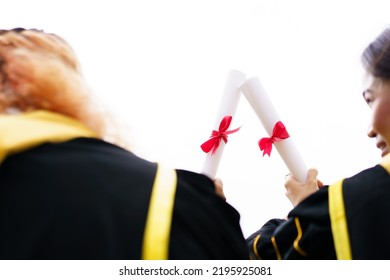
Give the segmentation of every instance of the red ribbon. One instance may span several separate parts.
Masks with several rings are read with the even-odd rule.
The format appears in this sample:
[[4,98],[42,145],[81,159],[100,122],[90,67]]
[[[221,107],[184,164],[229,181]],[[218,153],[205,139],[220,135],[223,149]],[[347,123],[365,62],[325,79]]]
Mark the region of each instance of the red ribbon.
[[228,135],[236,132],[241,128],[237,128],[233,130],[228,131],[227,129],[228,129],[232,120],[232,116],[225,116],[220,123],[218,131],[214,130],[213,130],[209,140],[208,140],[201,145],[202,150],[206,153],[212,151],[212,155],[215,153],[218,148],[220,144],[220,141],[223,140],[226,144],[228,140]]
[[273,129],[272,135],[270,138],[266,137],[259,140],[258,143],[261,151],[263,151],[264,149],[263,156],[267,153],[269,157],[272,149],[272,146],[275,141],[276,142],[280,141],[289,137],[289,135],[284,125],[281,121],[278,121],[275,125]]

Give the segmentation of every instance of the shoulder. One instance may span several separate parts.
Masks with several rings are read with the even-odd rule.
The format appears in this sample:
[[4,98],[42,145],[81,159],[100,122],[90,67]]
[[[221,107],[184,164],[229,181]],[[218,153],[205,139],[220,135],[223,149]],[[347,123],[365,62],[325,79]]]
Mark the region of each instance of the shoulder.
[[390,182],[390,177],[386,169],[382,165],[378,164],[371,168],[362,171],[352,177],[346,178],[342,181],[342,191],[344,202],[346,206],[352,214],[368,207],[372,209],[383,207],[388,204],[388,198],[390,194],[390,190],[389,186]]
[[378,187],[383,187],[385,182],[390,182],[390,177],[388,171],[381,165],[379,164],[364,170],[360,172],[353,176],[346,178],[342,180],[343,190],[344,195],[352,193],[365,193],[373,190],[374,185]]

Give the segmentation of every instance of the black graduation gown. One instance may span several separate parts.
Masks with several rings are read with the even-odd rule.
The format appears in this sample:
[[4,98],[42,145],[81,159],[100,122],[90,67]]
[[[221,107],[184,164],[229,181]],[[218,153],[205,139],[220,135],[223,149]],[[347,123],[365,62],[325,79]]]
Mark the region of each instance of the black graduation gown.
[[340,181],[330,186],[326,186],[304,200],[289,213],[287,221],[282,219],[274,219],[269,221],[259,230],[247,238],[247,244],[251,253],[251,259],[367,259],[390,259],[390,224],[389,220],[390,206],[390,178],[389,174],[390,166],[390,157],[386,156],[382,163],[361,172],[352,177]]
[[[147,161],[122,148],[92,137],[71,137],[66,141],[43,142],[7,156],[0,166],[0,259],[142,259],[144,235],[151,196],[158,164]],[[208,177],[185,170],[176,170],[177,180],[172,216],[167,243],[169,259],[248,259],[249,255],[239,223],[239,213],[215,193],[213,182]],[[158,249],[161,245],[157,239],[152,246]],[[160,228],[154,228],[154,233],[159,232]],[[2,132],[0,123],[0,139]]]

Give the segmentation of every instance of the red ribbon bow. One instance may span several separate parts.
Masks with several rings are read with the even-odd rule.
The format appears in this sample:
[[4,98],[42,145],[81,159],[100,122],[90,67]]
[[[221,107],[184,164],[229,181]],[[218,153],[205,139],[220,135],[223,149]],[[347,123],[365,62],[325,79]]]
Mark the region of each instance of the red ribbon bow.
[[212,150],[212,155],[215,153],[218,148],[220,144],[220,141],[223,140],[226,144],[228,140],[228,135],[236,132],[241,128],[237,128],[233,130],[228,131],[227,129],[228,129],[232,120],[232,116],[225,116],[220,123],[218,131],[214,130],[213,130],[209,140],[208,140],[201,145],[202,150],[206,153],[207,153]]
[[284,125],[281,121],[278,121],[275,125],[273,129],[272,135],[270,138],[266,137],[259,140],[258,143],[261,151],[263,151],[264,149],[263,156],[267,153],[269,157],[272,149],[272,146],[275,141],[276,142],[280,141],[289,137],[289,135]]

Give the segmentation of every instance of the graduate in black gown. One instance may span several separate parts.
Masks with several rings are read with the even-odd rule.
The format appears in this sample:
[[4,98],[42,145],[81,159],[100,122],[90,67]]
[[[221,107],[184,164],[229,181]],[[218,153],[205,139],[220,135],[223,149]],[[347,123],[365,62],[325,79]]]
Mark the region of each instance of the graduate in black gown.
[[249,259],[249,254],[239,223],[240,215],[216,191],[214,182],[206,176],[183,170],[170,169],[158,163],[144,160],[128,150],[113,131],[109,118],[96,107],[88,87],[81,73],[79,63],[71,47],[59,36],[41,31],[18,28],[11,30],[0,30],[0,226],[0,259],[226,259]]
[[364,89],[363,96],[372,112],[371,124],[368,132],[368,136],[376,139],[376,145],[381,150],[382,161],[376,165],[360,172],[352,177],[343,179],[332,185],[319,187],[317,179],[317,170],[313,169],[309,170],[306,184],[301,184],[290,175],[286,178],[285,186],[287,190],[287,195],[295,207],[288,215],[287,219],[273,219],[269,221],[247,239],[247,243],[253,259],[390,259],[390,222],[389,218],[390,208],[390,73],[390,29],[386,29],[363,51],[362,58],[363,67],[367,72],[368,87]]

